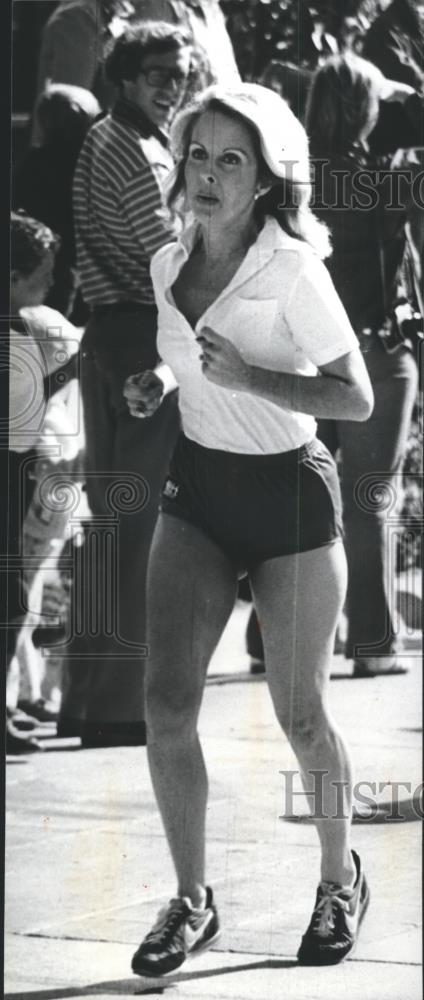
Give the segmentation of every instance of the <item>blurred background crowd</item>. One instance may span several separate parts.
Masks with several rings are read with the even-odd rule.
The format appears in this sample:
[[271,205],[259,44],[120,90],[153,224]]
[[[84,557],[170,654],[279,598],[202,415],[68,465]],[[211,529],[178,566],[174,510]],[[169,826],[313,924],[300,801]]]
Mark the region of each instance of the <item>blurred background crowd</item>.
[[[7,751],[12,754],[40,751],[36,728],[56,726],[59,737],[79,736],[83,747],[145,743],[142,686],[144,649],[144,578],[159,491],[177,428],[172,402],[150,440],[138,421],[135,434],[114,395],[135,366],[150,367],[155,348],[155,309],[148,277],[149,257],[172,236],[161,218],[161,190],[172,166],[166,141],[168,121],[162,121],[134,87],[145,69],[147,86],[170,88],[179,107],[211,82],[256,81],[279,92],[308,129],[312,157],[333,168],[315,176],[315,211],[329,226],[334,251],[327,264],[366,358],[377,398],[374,421],[350,437],[347,428],[321,425],[319,435],[338,457],[343,485],[350,583],[345,622],[341,624],[338,647],[353,664],[353,677],[403,671],[386,574],[421,567],[421,407],[418,378],[422,301],[422,203],[415,197],[423,170],[424,4],[414,0],[171,0],[18,0],[13,4],[12,355],[16,371],[10,451],[10,537],[22,565],[13,583],[7,688]],[[334,212],[333,170],[370,171],[378,168],[402,178],[401,205],[387,213],[388,194],[379,189],[379,209],[372,213],[346,206]],[[109,199],[107,175],[141,157],[118,203],[128,214],[126,234]],[[37,429],[28,440],[24,368],[40,369],[40,402]],[[252,610],[246,639],[253,673],[265,671],[259,625]],[[133,25],[142,59],[136,71],[129,71],[127,37]],[[397,516],[394,549],[387,551],[386,526],[392,504]],[[366,481],[366,503],[358,504],[354,485]],[[150,505],[136,494],[146,481],[154,497]],[[147,61],[160,50],[166,76]],[[390,82],[385,95],[375,68]],[[240,598],[251,600],[247,583],[241,584]],[[370,481],[373,473],[383,474],[383,487]],[[408,609],[413,626],[418,627],[418,614]]]

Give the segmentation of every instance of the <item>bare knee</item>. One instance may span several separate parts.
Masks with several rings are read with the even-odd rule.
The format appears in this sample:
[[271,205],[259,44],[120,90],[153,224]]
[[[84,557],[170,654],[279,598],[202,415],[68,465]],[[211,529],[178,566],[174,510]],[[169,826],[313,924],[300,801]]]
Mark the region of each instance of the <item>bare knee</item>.
[[178,685],[172,684],[165,685],[153,679],[147,681],[145,694],[146,720],[148,730],[151,740],[163,742],[168,741],[174,742],[182,737],[187,738],[194,737],[197,729],[197,722],[202,693],[192,687],[188,688],[183,684]]
[[324,705],[320,699],[312,704],[296,707],[288,714],[284,712],[279,714],[279,721],[285,733],[295,752],[303,752],[312,750],[330,734],[330,723]]

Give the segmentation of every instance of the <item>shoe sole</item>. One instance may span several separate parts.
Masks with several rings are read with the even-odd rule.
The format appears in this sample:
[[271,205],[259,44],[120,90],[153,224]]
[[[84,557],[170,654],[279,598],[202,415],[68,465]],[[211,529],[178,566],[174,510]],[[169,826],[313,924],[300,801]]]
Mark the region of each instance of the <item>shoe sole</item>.
[[217,941],[221,934],[221,930],[218,930],[215,935],[202,944],[200,944],[189,952],[181,964],[176,968],[163,973],[150,971],[140,971],[132,968],[132,972],[136,975],[150,979],[163,979],[168,978],[178,973],[179,971],[186,962],[197,957],[208,950]]

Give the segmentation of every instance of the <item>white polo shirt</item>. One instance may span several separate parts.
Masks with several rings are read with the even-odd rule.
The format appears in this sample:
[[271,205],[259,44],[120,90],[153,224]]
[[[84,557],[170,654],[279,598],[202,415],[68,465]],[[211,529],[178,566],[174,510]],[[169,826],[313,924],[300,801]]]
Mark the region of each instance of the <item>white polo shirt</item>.
[[161,357],[171,368],[179,386],[179,403],[185,436],[205,447],[246,454],[279,453],[297,448],[313,439],[316,429],[316,419],[299,412],[291,412],[252,394],[221,387],[209,381],[202,371],[200,359],[201,348],[194,337],[207,325],[232,342],[248,363],[267,369],[313,376],[319,368],[358,347],[358,342],[325,265],[309,245],[287,235],[274,218],[267,217],[263,228],[230,282],[197,322],[194,330],[175,305],[171,289],[199,236],[198,225],[191,226],[176,243],[165,245],[152,259],[151,272],[159,313],[158,348]]

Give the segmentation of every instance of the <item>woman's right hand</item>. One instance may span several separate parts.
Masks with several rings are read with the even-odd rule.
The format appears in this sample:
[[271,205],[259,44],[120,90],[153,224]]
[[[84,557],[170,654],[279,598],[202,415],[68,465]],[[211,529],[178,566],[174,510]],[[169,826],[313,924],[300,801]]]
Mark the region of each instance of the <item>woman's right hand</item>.
[[138,418],[143,418],[152,416],[160,406],[163,397],[164,389],[164,382],[152,371],[148,370],[138,374],[129,376],[125,382],[123,392],[125,398],[131,415]]

